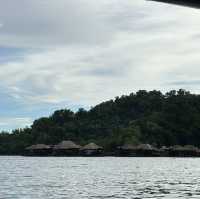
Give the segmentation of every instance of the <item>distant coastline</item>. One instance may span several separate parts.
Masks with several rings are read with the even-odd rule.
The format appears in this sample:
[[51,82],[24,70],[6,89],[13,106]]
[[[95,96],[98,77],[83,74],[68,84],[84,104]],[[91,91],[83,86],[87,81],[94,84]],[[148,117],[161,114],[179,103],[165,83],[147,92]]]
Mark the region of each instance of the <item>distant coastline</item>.
[[[152,147],[154,153],[145,156],[186,156],[199,157],[198,147],[200,148],[200,94],[193,94],[185,90],[181,89],[177,91],[173,90],[164,94],[162,92],[154,90],[152,91],[141,90],[135,93],[128,95],[124,95],[97,105],[89,110],[80,109],[76,112],[66,109],[55,111],[52,115],[35,120],[30,128],[16,129],[12,133],[4,132],[0,133],[0,155],[19,155],[24,154],[25,148],[36,145],[41,144],[52,147],[63,141],[70,140],[83,146],[93,143],[90,147],[95,145],[103,148],[103,155],[117,155],[121,156],[125,155],[122,151],[129,145],[131,153],[125,156],[144,156],[141,151],[141,155],[137,147],[145,144]],[[173,154],[174,148],[183,155]],[[121,152],[118,151],[121,146]],[[166,153],[170,151],[170,155]]]
[[68,140],[69,141],[63,141],[60,143],[56,145],[51,145],[39,144],[30,146],[26,148],[23,155],[26,156],[53,156],[58,157],[56,156],[69,157],[102,157],[106,156],[127,157],[199,157],[200,159],[200,149],[191,145],[185,146],[176,146],[168,147],[162,146],[164,147],[158,148],[154,147],[148,144],[142,144],[135,146],[130,144],[117,147],[114,151],[104,151],[104,148],[93,143],[83,146],[78,145],[72,141]]

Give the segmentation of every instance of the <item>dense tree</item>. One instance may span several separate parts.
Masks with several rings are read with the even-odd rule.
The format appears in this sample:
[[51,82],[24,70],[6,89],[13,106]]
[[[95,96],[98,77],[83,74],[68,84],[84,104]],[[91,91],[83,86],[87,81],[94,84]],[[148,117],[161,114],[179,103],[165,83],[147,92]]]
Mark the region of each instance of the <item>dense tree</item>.
[[80,109],[75,113],[70,110],[66,109],[56,111],[49,117],[42,118],[35,120],[33,124],[30,128],[14,130],[12,133],[2,132],[0,135],[0,154],[18,154],[22,153],[25,147],[36,143],[55,144],[65,139],[70,139],[82,144],[93,141],[104,146],[107,150],[111,150],[122,144],[129,143],[135,144],[142,143],[148,143],[160,146],[164,145],[168,146],[177,144],[184,145],[190,144],[200,146],[200,95],[196,95],[182,89],[177,91],[173,90],[164,94],[159,91],[149,91],[141,90],[136,93],[132,93],[128,96],[123,95],[112,100],[104,102],[88,110]]

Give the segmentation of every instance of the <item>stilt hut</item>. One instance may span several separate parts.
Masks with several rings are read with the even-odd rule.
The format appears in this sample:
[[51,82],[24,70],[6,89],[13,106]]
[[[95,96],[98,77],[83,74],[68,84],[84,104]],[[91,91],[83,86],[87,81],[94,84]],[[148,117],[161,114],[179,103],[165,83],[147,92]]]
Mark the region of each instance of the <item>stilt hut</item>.
[[164,157],[168,157],[169,155],[170,147],[162,146],[160,149],[160,156]]
[[117,154],[115,155],[120,156],[137,156],[136,151],[137,147],[133,145],[129,144],[126,144],[117,148]]
[[48,145],[42,144],[38,144],[30,146],[25,149],[25,155],[32,156],[48,156],[52,154],[52,147]]
[[98,144],[92,143],[90,143],[86,145],[81,148],[80,151],[81,155],[88,156],[102,156],[103,154],[103,147],[96,145]]
[[79,155],[79,151],[81,147],[82,146],[80,146],[69,140],[67,141],[63,141],[56,145],[54,147],[53,152],[54,150],[53,154],[57,156],[75,156]]
[[199,155],[199,149],[197,147],[190,145],[183,146],[177,145],[172,147],[171,147],[169,152],[169,156],[176,157],[198,157]]
[[151,157],[157,157],[161,155],[161,154],[160,150],[159,150],[151,145],[149,144],[141,144],[137,146],[137,154],[138,156]]
[[141,157],[147,157],[145,156],[149,157],[154,156],[152,157],[159,156],[160,156],[160,151],[157,149],[148,144],[141,144],[137,146],[135,146],[130,144],[126,144],[126,145],[119,147],[118,148],[118,155],[121,156],[129,156],[138,157],[136,156]]

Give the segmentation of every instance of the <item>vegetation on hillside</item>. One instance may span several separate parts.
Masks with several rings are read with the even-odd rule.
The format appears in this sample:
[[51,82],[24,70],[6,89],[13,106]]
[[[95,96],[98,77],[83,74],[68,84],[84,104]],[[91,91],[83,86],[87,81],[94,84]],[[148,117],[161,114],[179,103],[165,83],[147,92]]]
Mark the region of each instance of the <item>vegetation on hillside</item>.
[[34,121],[33,125],[29,128],[15,130],[11,133],[3,132],[0,135],[0,154],[19,154],[23,152],[24,148],[30,145],[38,143],[51,144],[56,144],[63,140],[72,140],[80,144],[85,144],[91,142],[95,142],[100,145],[104,146],[107,151],[113,150],[118,146],[124,144],[131,144],[148,143],[156,146],[187,145],[191,145],[200,146],[200,95],[192,94],[182,89],[178,91],[173,90],[164,94],[159,91],[149,91],[141,90],[136,93],[132,93],[128,96],[115,97],[115,100],[106,101],[92,108],[88,111],[81,109],[74,113],[70,110],[66,109],[55,111],[51,116],[38,119]]

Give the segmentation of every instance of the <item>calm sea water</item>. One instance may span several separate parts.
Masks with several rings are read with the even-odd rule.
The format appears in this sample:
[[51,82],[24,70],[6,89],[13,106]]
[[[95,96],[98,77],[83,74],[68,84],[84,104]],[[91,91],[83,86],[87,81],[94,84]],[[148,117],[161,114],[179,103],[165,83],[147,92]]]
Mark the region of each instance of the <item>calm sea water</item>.
[[200,198],[200,159],[162,158],[119,158],[115,157],[95,158],[75,158],[49,157],[45,158],[33,157],[0,157],[0,199],[76,199],[110,199],[125,198],[129,199],[162,198],[178,199],[179,198]]

